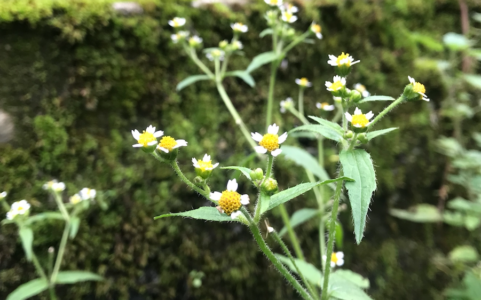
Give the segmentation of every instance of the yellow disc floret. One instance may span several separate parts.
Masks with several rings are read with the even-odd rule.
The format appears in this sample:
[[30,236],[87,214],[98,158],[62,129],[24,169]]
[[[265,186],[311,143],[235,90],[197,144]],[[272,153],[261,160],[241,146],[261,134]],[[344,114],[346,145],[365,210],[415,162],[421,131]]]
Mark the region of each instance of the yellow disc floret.
[[340,66],[342,60],[346,60],[342,63],[344,65],[350,66],[351,63],[349,59],[348,60],[349,55],[347,52],[345,55],[343,51],[342,54],[337,57],[337,62],[338,66]]
[[302,86],[307,86],[309,82],[308,83],[308,79],[303,77],[303,78],[300,79],[299,84]]
[[418,82],[415,82],[413,85],[413,91],[417,93],[420,93],[425,94],[426,90],[424,85]]
[[337,264],[337,263],[339,259],[336,254],[337,253],[332,253],[331,258],[331,262],[332,262],[336,264]]
[[220,199],[218,203],[221,208],[224,212],[226,214],[230,216],[232,213],[240,209],[242,204],[241,203],[241,199],[240,201],[241,196],[240,194],[234,191],[229,191],[225,190],[227,191],[223,191]]
[[360,125],[362,127],[366,127],[369,122],[369,121],[365,115],[363,114],[359,114],[357,115],[353,115],[352,118],[352,122],[351,120],[352,125]]
[[320,33],[321,31],[321,26],[317,24],[315,24],[311,25],[311,27],[312,31],[316,33]]
[[330,90],[331,89],[334,91],[336,91],[340,89],[344,86],[342,82],[341,81],[337,81],[331,84],[333,85],[330,86]]
[[169,136],[165,136],[160,140],[159,147],[167,149],[167,150],[172,151],[173,147],[175,147],[177,144],[176,140],[173,138]]
[[275,150],[279,148],[279,143],[278,141],[279,139],[277,134],[269,134],[269,133],[264,135],[262,140],[259,143],[259,145],[263,147],[269,151],[271,151]]
[[211,160],[207,161],[198,160],[197,163],[199,167],[202,171],[205,171],[207,169],[213,169],[212,161]]
[[143,133],[139,136],[138,143],[144,145],[142,146],[147,147],[150,142],[156,141],[156,139],[153,134],[149,132],[143,131]]
[[323,109],[327,106],[328,106],[330,105],[326,102],[322,102],[324,103],[321,103],[321,109]]

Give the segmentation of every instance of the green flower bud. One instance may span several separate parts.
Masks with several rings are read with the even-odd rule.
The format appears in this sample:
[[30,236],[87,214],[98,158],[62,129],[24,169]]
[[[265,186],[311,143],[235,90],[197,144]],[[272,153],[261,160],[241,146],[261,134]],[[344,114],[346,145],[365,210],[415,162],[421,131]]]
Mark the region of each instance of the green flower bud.
[[362,134],[359,134],[357,138],[361,143],[366,144],[368,141],[367,137],[365,133],[360,133]]
[[[204,178],[200,176],[196,176],[194,179],[194,183],[198,185],[202,183],[204,180]],[[196,168],[196,172],[197,174],[197,170]]]
[[353,137],[353,131],[349,130],[348,131],[344,133],[344,137],[345,139],[349,139]]
[[264,175],[263,174],[263,170],[260,168],[258,168],[254,170],[251,170],[250,175],[252,181],[259,180],[263,179]]
[[229,45],[229,42],[226,40],[224,40],[219,43],[219,48],[224,49]]
[[353,90],[350,92],[350,96],[349,101],[351,103],[357,103],[362,99],[362,95],[359,91],[355,90]]
[[272,178],[269,178],[265,180],[261,187],[264,192],[269,195],[271,195],[275,194],[278,190],[278,184],[276,180]]
[[192,283],[195,288],[197,288],[201,287],[202,283],[202,280],[198,278],[194,278],[196,279],[193,279]]

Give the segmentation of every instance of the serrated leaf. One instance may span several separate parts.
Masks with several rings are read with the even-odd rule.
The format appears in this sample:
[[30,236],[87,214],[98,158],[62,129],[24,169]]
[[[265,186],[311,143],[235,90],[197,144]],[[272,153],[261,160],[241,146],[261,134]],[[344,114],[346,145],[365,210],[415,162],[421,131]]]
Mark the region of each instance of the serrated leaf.
[[385,96],[379,95],[380,96],[374,95],[376,96],[371,96],[363,98],[359,103],[363,103],[373,101],[393,101],[396,99],[394,98],[389,96]]
[[179,83],[178,84],[176,88],[177,91],[179,91],[188,86],[198,81],[206,80],[210,80],[211,79],[209,76],[205,75],[193,75],[186,78]]
[[26,225],[30,225],[35,222],[41,221],[49,219],[64,220],[64,218],[60,212],[43,212],[45,213],[40,213],[35,215],[28,218],[25,222]]
[[273,33],[273,29],[271,28],[266,28],[268,29],[264,29],[259,35],[259,37],[263,38],[265,36],[274,34]]
[[[317,286],[321,287],[322,283],[322,273],[313,265],[305,261],[298,259],[293,259],[300,272],[304,275],[305,279],[312,283],[317,285]],[[291,270],[292,272],[297,273],[297,270],[288,257],[279,254],[275,254],[276,258],[283,264]]]
[[250,180],[252,180],[250,176],[251,169],[245,167],[233,166],[229,166],[225,167],[221,167],[221,169],[231,169],[240,171],[245,176]]
[[255,82],[252,76],[247,72],[242,70],[237,70],[239,71],[234,71],[226,73],[225,76],[234,76],[240,78],[246,83],[250,86],[253,87],[255,86]]
[[48,283],[45,279],[39,278],[30,281],[21,285],[8,295],[6,300],[23,300],[39,294],[44,291],[48,289]]
[[381,135],[383,135],[390,132],[399,129],[396,127],[392,127],[394,128],[389,128],[380,130],[372,131],[367,133],[366,136],[367,139],[370,140]]
[[31,228],[27,227],[24,226],[19,229],[19,234],[22,244],[24,250],[28,261],[32,261],[32,250],[33,236],[33,232]]
[[[315,209],[305,208],[297,211],[293,214],[290,220],[290,224],[292,228],[294,228],[302,224],[319,215],[320,214],[319,210]],[[285,227],[279,231],[279,236],[281,237],[287,233],[287,228]]]
[[329,139],[339,142],[343,139],[342,135],[337,131],[329,127],[328,127],[321,125],[315,125],[309,124],[311,125],[303,125],[295,128],[289,131],[289,133],[299,131],[307,131],[319,134]]
[[349,281],[359,287],[363,289],[367,289],[371,286],[370,285],[369,279],[366,278],[359,274],[352,271],[343,269],[338,269],[340,270],[336,270],[333,274],[335,274]]
[[254,58],[249,65],[246,70],[246,72],[251,73],[251,72],[265,64],[269,63],[276,60],[278,56],[275,52],[271,51],[269,52],[265,52],[260,54],[255,57]]
[[318,117],[312,116],[310,116],[308,117],[316,121],[320,124],[335,130],[336,131],[340,134],[342,135],[344,132],[343,128],[338,124]]
[[233,221],[233,219],[225,214],[221,214],[215,207],[201,207],[194,210],[178,213],[173,213],[165,214],[155,217],[154,220],[161,219],[161,218],[178,216],[196,219],[212,221],[225,222]]
[[308,170],[322,180],[326,180],[330,179],[325,169],[321,167],[317,161],[313,156],[303,149],[297,147],[289,146],[282,146],[282,153],[286,158],[291,160]]
[[450,260],[454,262],[462,262],[466,263],[475,262],[477,261],[479,257],[478,253],[474,247],[467,245],[462,245],[464,246],[459,246],[453,249],[448,255]]
[[80,218],[77,216],[72,216],[70,220],[70,239],[76,238],[75,237],[78,231],[80,223]]
[[347,189],[351,206],[354,223],[356,241],[358,244],[362,241],[363,233],[365,228],[366,218],[371,198],[373,193],[376,188],[376,179],[374,169],[370,155],[365,151],[361,149],[356,150],[342,151],[339,156],[344,171],[344,175],[355,180],[352,182],[346,182],[345,185]]
[[350,281],[334,273],[329,277],[329,285],[328,290],[330,296],[342,300],[372,300],[372,298],[365,293],[362,289]]
[[352,179],[347,177],[340,177],[340,178],[310,183],[304,183],[280,192],[272,196],[271,195],[270,204],[268,210],[271,210],[279,205],[291,200],[303,194],[311,189],[316,186],[323,185],[339,181],[340,180],[348,181],[352,181]]
[[425,223],[433,223],[442,221],[442,217],[438,210],[435,206],[427,204],[421,204],[410,207],[408,210],[396,209],[391,209],[390,214],[398,218],[414,222]]
[[96,274],[86,271],[82,271],[78,270],[80,271],[63,271],[59,272],[57,277],[56,279],[56,283],[61,284],[73,284],[78,282],[87,281],[100,281],[104,279],[100,276]]

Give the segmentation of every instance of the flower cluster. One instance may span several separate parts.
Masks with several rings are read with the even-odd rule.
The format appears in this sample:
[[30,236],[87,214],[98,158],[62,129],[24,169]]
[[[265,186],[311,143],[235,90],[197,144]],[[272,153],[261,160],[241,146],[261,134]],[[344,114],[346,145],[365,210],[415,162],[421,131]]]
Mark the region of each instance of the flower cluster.
[[[187,142],[181,139],[177,140],[169,136],[163,136],[164,132],[162,131],[156,131],[156,128],[151,125],[141,133],[137,130],[131,130],[132,135],[137,141],[138,143],[133,145],[133,147],[143,148],[146,152],[151,152],[157,149],[162,152],[167,153],[171,152],[176,149],[183,146],[187,146]],[[157,138],[162,137],[158,142]]]

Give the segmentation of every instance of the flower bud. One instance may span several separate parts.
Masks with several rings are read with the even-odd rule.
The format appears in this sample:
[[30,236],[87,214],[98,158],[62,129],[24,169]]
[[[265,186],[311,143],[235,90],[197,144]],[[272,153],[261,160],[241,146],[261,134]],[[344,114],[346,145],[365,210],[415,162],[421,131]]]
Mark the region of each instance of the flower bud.
[[258,168],[254,170],[251,170],[250,175],[252,181],[259,180],[263,179],[264,175],[263,174],[263,170],[260,168]]
[[348,131],[344,133],[344,137],[345,139],[349,139],[353,137],[353,131],[349,130]]
[[7,192],[5,191],[1,193],[0,194],[0,201],[4,199],[7,195]]
[[351,90],[353,91],[350,91],[350,95],[349,102],[352,103],[357,103],[362,99],[362,95],[359,91],[355,90]]
[[342,98],[340,97],[333,97],[334,102],[340,104],[342,103]]
[[277,22],[278,14],[277,10],[271,10],[266,13],[265,17],[269,26],[271,26],[275,24]]
[[[198,185],[199,184],[201,184],[204,180],[204,178],[200,176],[196,176],[194,179],[194,183]],[[197,168],[196,171],[197,173]]]
[[261,187],[262,191],[264,191],[266,194],[271,195],[275,194],[278,190],[278,184],[276,180],[272,178],[269,178],[265,180]]
[[421,96],[413,90],[413,86],[412,84],[408,84],[405,88],[402,95],[406,101],[416,101],[421,99],[423,97]]
[[296,32],[295,31],[293,28],[290,28],[286,30],[284,36],[288,37],[286,38],[290,38],[294,37]]
[[365,133],[360,133],[362,134],[359,134],[357,138],[361,143],[366,144],[368,141],[367,137]]
[[225,51],[225,49],[229,44],[230,43],[226,40],[224,40],[219,43],[219,48],[224,49]]

